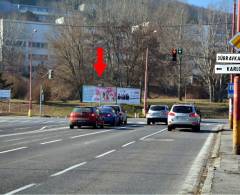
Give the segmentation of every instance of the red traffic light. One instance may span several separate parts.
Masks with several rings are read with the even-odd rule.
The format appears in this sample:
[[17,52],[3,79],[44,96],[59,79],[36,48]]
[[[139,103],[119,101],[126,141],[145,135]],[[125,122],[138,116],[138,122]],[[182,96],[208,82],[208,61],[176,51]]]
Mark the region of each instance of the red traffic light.
[[178,49],[174,48],[172,50],[172,61],[177,61],[177,50]]

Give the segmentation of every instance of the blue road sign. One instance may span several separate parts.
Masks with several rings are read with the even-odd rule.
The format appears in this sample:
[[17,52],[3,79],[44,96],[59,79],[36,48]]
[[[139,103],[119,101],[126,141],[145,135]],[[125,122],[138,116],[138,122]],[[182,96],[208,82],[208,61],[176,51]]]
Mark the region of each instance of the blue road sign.
[[228,83],[228,96],[229,98],[233,97],[234,91],[234,84],[232,83]]

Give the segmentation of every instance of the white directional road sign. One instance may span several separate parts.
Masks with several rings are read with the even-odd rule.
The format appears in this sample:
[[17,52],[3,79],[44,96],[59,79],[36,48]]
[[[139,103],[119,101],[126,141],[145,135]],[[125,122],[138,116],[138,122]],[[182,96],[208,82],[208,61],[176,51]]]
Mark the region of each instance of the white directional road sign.
[[226,54],[222,53],[218,53],[217,55],[216,62],[219,63],[236,63],[240,64],[240,54],[236,53],[233,53],[229,54],[231,53]]
[[240,74],[240,65],[234,64],[216,64],[215,67],[215,74]]

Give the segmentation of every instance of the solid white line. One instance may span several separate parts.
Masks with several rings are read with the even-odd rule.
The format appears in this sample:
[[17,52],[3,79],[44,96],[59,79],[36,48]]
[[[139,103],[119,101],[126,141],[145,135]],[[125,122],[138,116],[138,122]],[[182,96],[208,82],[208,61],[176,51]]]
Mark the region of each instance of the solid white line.
[[92,133],[84,134],[71,137],[70,138],[72,139],[81,137],[85,137],[85,136],[98,134],[108,132],[112,130],[106,130],[104,131],[96,132]]
[[18,138],[14,139],[6,140],[4,142],[16,141],[24,139],[25,138]]
[[88,162],[83,162],[79,164],[77,164],[66,169],[51,175],[51,177],[54,177],[65,173],[76,168],[86,164]]
[[163,129],[154,133],[151,134],[143,137],[139,139],[142,140],[143,140],[154,135],[162,132],[167,130],[167,128],[166,128],[164,129]]
[[[210,147],[211,149],[214,137],[214,133],[210,133],[198,154],[193,163],[191,167],[185,180],[181,190],[179,194],[195,194],[196,191],[197,193],[197,188],[199,183],[200,177],[202,173],[204,166],[206,163],[208,158]],[[216,125],[216,130],[221,128],[220,127],[219,124],[217,127]],[[215,128],[212,129],[215,130]]]
[[12,150],[1,151],[0,154],[6,153],[19,150],[28,148],[26,147],[19,147],[21,148],[10,149]]
[[97,156],[94,158],[100,158],[107,155],[116,151],[117,150],[111,150],[107,152]]
[[37,133],[49,132],[53,131],[64,130],[68,128],[70,128],[66,126],[64,127],[55,128],[44,130],[40,130],[40,129],[32,131],[25,132],[19,133],[8,134],[4,135],[0,135],[0,139],[2,137],[8,137],[18,135],[34,134]]
[[6,195],[11,195],[24,190],[32,187],[36,185],[37,184],[34,183],[27,185],[12,191],[5,194]]
[[57,139],[59,140],[54,140],[46,142],[41,143],[39,144],[45,145],[46,144],[58,142],[63,140],[61,139]]
[[126,144],[122,145],[122,149],[123,148],[136,142],[137,141],[134,141],[130,142]]

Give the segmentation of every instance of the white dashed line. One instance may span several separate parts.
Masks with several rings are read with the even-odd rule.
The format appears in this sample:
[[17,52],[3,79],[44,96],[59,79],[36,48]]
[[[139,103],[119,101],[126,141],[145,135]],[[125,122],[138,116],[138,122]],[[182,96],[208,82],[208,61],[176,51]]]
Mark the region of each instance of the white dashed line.
[[59,140],[54,140],[46,142],[41,143],[39,144],[45,145],[46,144],[58,142],[63,140],[61,139],[57,139]]
[[36,185],[37,184],[34,183],[27,185],[12,191],[5,194],[6,195],[11,195],[24,190],[32,187]]
[[19,150],[28,148],[26,147],[19,147],[21,148],[10,149],[12,150],[1,151],[0,154],[6,153]]
[[162,132],[167,130],[167,128],[166,128],[164,129],[163,129],[154,133],[148,135],[141,138],[139,139],[142,141],[147,138]]
[[107,155],[116,151],[117,150],[111,150],[107,152],[97,156],[94,158],[100,158]]
[[70,138],[72,139],[81,137],[85,137],[85,136],[98,134],[108,132],[112,130],[106,130],[104,131],[96,132],[92,133],[84,134],[71,137]]
[[137,141],[133,141],[131,142],[130,142],[121,146],[123,148],[132,144],[136,142]]
[[83,163],[77,164],[66,169],[51,175],[51,177],[54,177],[65,173],[78,167],[85,165],[87,162],[81,162]]
[[38,130],[43,130],[48,126],[45,126],[40,129]]

